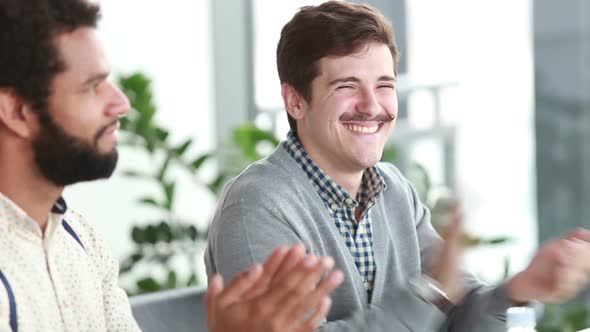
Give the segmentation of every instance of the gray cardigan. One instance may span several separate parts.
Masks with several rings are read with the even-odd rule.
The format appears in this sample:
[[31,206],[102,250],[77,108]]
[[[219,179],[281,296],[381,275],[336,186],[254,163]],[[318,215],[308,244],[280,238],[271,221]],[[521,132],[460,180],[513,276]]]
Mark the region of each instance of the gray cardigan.
[[303,171],[281,145],[268,157],[253,164],[225,187],[211,225],[205,259],[208,276],[219,273],[227,280],[254,263],[262,263],[277,246],[303,243],[311,254],[333,256],[337,267],[345,273],[345,281],[332,295],[332,308],[321,331],[504,331],[504,312],[510,305],[504,286],[494,287],[484,286],[472,276],[466,274],[466,282],[470,290],[463,303],[445,315],[433,305],[422,300],[408,288],[408,280],[421,274],[429,264],[441,240],[431,225],[429,211],[420,201],[415,190],[392,164],[382,163],[377,165],[388,186],[370,210],[371,215],[376,266],[373,294],[370,304],[360,275],[352,257],[323,202]]

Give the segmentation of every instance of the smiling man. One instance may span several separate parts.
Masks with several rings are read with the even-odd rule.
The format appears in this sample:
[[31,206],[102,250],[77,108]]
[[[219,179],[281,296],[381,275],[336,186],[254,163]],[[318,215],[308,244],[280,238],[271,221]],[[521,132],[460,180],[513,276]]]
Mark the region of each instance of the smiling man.
[[504,312],[509,307],[534,301],[561,301],[570,297],[587,285],[590,274],[590,236],[587,230],[577,230],[544,246],[526,269],[504,284],[494,287],[486,286],[460,269],[461,237],[461,217],[457,213],[443,243],[432,227],[428,210],[421,202],[415,190],[392,164],[379,163],[383,149],[393,130],[398,112],[396,86],[398,55],[391,24],[374,7],[330,0],[322,5],[304,7],[283,27],[277,50],[277,63],[283,98],[291,129],[286,140],[268,157],[252,165],[224,188],[211,228],[205,260],[209,274],[218,273],[229,278],[251,264],[264,261],[277,245],[303,243],[310,254],[332,257],[346,276],[342,286],[333,293],[333,307],[319,331],[504,331]]

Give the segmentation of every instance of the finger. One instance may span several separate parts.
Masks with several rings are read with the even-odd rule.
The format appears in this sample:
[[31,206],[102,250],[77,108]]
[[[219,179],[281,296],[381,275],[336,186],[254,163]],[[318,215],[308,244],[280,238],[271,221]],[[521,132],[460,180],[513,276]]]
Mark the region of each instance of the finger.
[[[290,249],[286,256],[276,270],[274,275],[274,279],[279,279],[283,277],[287,274],[306,256],[305,252],[305,248],[303,244],[297,244]],[[272,285],[272,279],[271,282]]]
[[590,274],[590,243],[577,238],[565,238],[558,241],[557,246],[553,248],[557,257],[558,255],[558,262],[568,269],[582,270]]
[[309,294],[297,303],[291,311],[295,313],[300,316],[308,312],[321,303],[322,299],[326,298],[330,294],[338,287],[341,285],[344,279],[344,274],[338,270],[333,272],[324,280]]
[[[310,271],[300,270],[294,273],[301,273],[301,279],[294,284],[289,286],[302,288],[301,289],[306,292],[310,291],[315,288],[318,284],[321,278],[329,271],[333,269],[335,263],[333,257],[322,257],[316,260],[315,265],[313,261],[307,263],[304,267],[309,267]],[[295,282],[296,276],[291,282]]]
[[552,301],[548,302],[558,303],[562,303],[569,300],[575,296],[579,290],[579,281],[575,278],[569,275],[568,280],[562,280],[560,286],[559,284],[554,292],[552,297],[553,297]]
[[310,291],[309,287],[301,282],[305,276],[312,275],[318,281],[321,275],[329,270],[322,264],[327,263],[314,256],[308,256],[299,262],[296,267],[292,268],[290,273],[278,278],[273,284],[269,291],[265,296],[265,301],[271,305],[283,309],[285,308],[281,304],[285,298],[297,299]]
[[583,277],[579,271],[573,268],[562,265],[555,267],[553,274],[551,297],[550,302],[561,303],[573,297],[578,291],[582,282]]
[[303,332],[314,331],[319,328],[329,312],[332,302],[330,298],[326,296],[321,301],[319,305],[313,313],[311,317],[306,321],[302,322],[301,326],[295,331],[299,332]]
[[282,263],[289,252],[290,248],[283,246],[279,246],[267,260],[264,265],[264,274],[268,276],[272,279]]
[[263,293],[268,287],[270,283],[273,279],[279,267],[289,252],[289,248],[284,246],[279,246],[271,255],[264,264],[263,269],[263,273],[253,286],[244,294],[244,299],[247,300],[251,299]]
[[229,283],[218,297],[217,301],[219,307],[225,307],[230,304],[241,298],[244,294],[257,280],[261,276],[262,272],[262,266],[258,264],[255,264],[247,270],[242,272],[237,276]]
[[588,282],[589,276],[587,268],[583,263],[587,263],[583,259],[581,252],[584,248],[585,242],[580,240],[573,241],[570,241],[571,251],[570,255],[566,258],[568,263],[559,266],[561,280],[556,281],[559,288],[564,292],[565,296],[569,297],[573,296],[586,286]]
[[463,219],[464,221],[463,213],[460,207],[457,206],[453,214],[450,224],[446,227],[444,231],[443,238],[445,242],[449,242],[452,244],[459,244],[463,237],[463,230],[464,224]]
[[588,242],[590,242],[590,230],[589,230],[582,228],[576,228],[576,229],[568,233],[565,237],[571,240],[575,239],[579,239]]
[[463,244],[464,235],[463,230],[463,216],[458,208],[450,223],[444,231],[443,242],[438,254],[438,259],[434,260],[428,272],[432,277],[440,283],[443,290],[453,298],[460,297],[460,292],[454,295],[454,290],[460,282],[461,275],[460,260]]
[[572,242],[572,259],[575,266],[583,271],[590,276],[590,242],[578,238],[574,238],[571,242]]
[[216,308],[215,306],[217,297],[223,288],[223,279],[220,275],[216,274],[211,278],[209,282],[207,291],[205,295],[206,314],[207,323],[210,330],[213,329],[211,325],[215,320],[215,316]]
[[309,255],[301,260],[289,273],[277,278],[275,285],[285,290],[289,290],[298,287],[304,288],[304,281],[306,277],[315,278],[321,277],[321,274],[326,272],[333,267],[333,259],[329,257],[325,257],[319,258],[314,255]]

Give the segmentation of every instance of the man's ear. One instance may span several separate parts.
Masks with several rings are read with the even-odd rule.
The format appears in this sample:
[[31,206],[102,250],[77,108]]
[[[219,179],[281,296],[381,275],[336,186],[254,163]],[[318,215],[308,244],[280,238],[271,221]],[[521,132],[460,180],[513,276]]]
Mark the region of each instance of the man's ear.
[[34,133],[34,129],[37,125],[37,117],[28,104],[22,102],[20,98],[13,91],[6,89],[0,89],[0,125],[13,134],[22,138],[28,138],[32,137]]
[[281,87],[281,91],[283,100],[287,111],[290,116],[297,120],[301,119],[305,116],[305,111],[307,108],[307,103],[305,100],[294,87],[284,82]]

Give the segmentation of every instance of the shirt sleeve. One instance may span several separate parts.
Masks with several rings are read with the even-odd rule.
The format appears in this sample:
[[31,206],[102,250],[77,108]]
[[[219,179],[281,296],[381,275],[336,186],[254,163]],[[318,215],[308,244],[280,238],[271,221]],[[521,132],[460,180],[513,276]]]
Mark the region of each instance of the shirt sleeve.
[[[448,313],[443,325],[441,331],[463,332],[470,331],[505,331],[505,311],[512,305],[508,297],[505,285],[496,286],[492,287],[484,284],[471,273],[465,272],[463,281],[468,291],[463,300]],[[414,206],[414,215],[420,247],[422,262],[424,262],[423,270],[426,271],[436,258],[442,241],[432,225],[430,219],[430,213],[427,207],[421,202],[417,193],[413,186],[407,181],[409,193]]]
[[75,225],[81,228],[81,239],[96,268],[98,274],[97,278],[101,288],[104,318],[105,325],[107,331],[138,332],[140,329],[133,316],[127,295],[123,289],[118,285],[119,267],[117,260],[113,257],[105,240],[83,217],[76,212],[70,210],[69,220],[75,221]]
[[139,327],[136,322],[132,314],[128,298],[124,290],[118,285],[119,267],[117,260],[111,255],[104,242],[101,238],[98,242],[101,255],[102,289],[103,293],[104,311],[106,325],[108,331],[140,331]]

